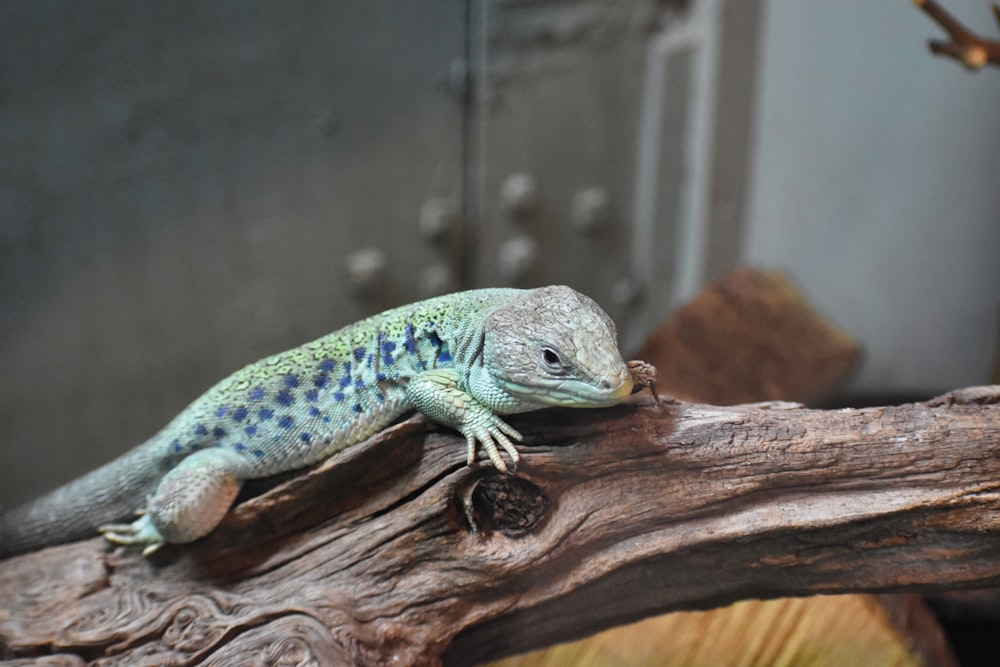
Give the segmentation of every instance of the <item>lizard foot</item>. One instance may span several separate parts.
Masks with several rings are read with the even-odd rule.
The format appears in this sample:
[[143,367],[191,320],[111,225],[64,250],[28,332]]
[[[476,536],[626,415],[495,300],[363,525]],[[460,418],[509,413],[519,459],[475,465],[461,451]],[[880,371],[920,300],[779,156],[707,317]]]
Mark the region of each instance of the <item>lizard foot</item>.
[[[470,467],[475,463],[477,442],[481,443],[493,465],[501,472],[508,472],[514,470],[519,460],[519,454],[511,439],[520,441],[524,438],[519,432],[511,427],[498,417],[488,413],[489,423],[475,426],[469,425],[463,430],[467,443],[467,463]],[[497,444],[507,452],[513,462],[509,468],[500,455]]]
[[509,454],[514,468],[519,459],[519,455],[511,439],[522,440],[521,434],[506,423],[462,388],[462,379],[456,369],[442,369],[438,368],[418,373],[406,385],[407,400],[420,412],[431,419],[456,429],[465,436],[467,444],[467,462],[470,467],[475,461],[477,443],[481,443],[493,465],[501,472],[509,472],[508,466],[501,457],[498,446]]
[[145,513],[140,518],[130,524],[104,524],[97,529],[109,541],[118,544],[129,546],[144,546],[142,553],[146,557],[156,552],[164,543],[162,536]]
[[648,387],[653,397],[656,404],[660,404],[661,400],[657,392],[655,383],[657,376],[657,369],[653,365],[641,360],[633,360],[626,363],[632,377],[633,383],[633,388],[632,393],[636,393],[641,390]]

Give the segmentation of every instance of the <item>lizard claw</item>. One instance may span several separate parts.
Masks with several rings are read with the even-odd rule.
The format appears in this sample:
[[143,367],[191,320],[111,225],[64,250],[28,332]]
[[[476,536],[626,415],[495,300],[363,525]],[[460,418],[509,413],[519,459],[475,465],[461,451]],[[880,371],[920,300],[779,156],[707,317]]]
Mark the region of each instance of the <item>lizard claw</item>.
[[164,543],[161,535],[144,511],[138,519],[130,524],[106,524],[98,527],[98,531],[109,541],[114,543],[128,546],[139,545],[144,546],[143,555],[148,556],[157,551]]
[[[501,472],[509,472],[515,469],[520,457],[516,448],[510,438],[519,441],[523,439],[522,435],[499,418],[491,414],[489,424],[472,429],[466,432],[467,450],[467,465],[472,466],[475,462],[477,442],[481,443],[493,465]],[[497,444],[507,452],[511,459],[512,463],[510,467],[503,461],[498,449]]]
[[655,383],[657,376],[657,371],[656,367],[649,363],[641,360],[632,360],[626,363],[632,377],[633,383],[633,393],[640,391],[644,388],[648,387],[654,399],[655,403],[659,404],[661,402],[656,389]]

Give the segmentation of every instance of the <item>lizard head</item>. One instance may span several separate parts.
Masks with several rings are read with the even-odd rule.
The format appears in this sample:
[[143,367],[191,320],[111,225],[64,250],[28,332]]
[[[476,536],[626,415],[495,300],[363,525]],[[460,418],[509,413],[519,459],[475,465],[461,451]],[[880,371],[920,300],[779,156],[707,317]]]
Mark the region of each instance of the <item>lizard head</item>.
[[622,403],[631,393],[634,383],[617,347],[616,329],[612,319],[591,299],[566,286],[551,286],[530,291],[525,297],[495,310],[487,319],[485,348],[488,370],[494,383],[516,398],[534,404],[574,407],[602,407]]

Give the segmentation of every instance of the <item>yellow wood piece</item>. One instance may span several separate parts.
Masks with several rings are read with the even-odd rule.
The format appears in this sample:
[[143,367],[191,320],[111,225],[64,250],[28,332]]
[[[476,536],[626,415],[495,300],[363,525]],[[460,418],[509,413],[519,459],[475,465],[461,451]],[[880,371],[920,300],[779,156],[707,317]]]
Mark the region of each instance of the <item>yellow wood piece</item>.
[[649,619],[603,632],[586,639],[492,663],[494,667],[674,667],[899,667],[925,667],[923,660],[910,647],[910,642],[893,623],[877,598],[863,595],[742,601],[725,608],[702,612],[680,612]]

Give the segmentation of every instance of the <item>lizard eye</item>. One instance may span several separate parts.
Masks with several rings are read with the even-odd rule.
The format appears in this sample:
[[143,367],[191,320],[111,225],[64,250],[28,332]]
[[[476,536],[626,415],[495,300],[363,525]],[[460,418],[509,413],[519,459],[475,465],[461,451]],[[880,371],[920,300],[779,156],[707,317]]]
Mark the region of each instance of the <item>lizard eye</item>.
[[558,352],[550,347],[544,347],[542,350],[542,358],[545,365],[552,370],[558,370],[562,368],[562,361]]

